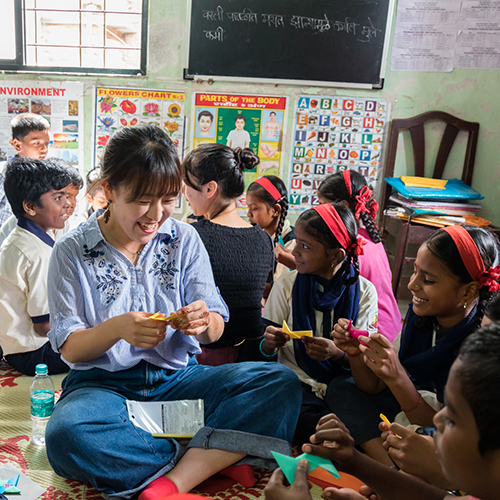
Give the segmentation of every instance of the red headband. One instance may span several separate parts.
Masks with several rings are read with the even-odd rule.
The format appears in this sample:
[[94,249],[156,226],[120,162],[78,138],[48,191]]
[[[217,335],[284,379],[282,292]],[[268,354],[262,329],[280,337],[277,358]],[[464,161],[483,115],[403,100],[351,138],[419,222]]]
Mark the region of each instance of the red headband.
[[348,169],[346,169],[342,171],[342,172],[344,180],[349,196],[353,197],[352,196],[352,187],[350,175],[350,170]]
[[[355,200],[354,213],[356,220],[358,220],[362,212],[369,212],[373,221],[375,219],[378,209],[378,204],[375,200],[371,200],[368,209],[366,205],[369,201],[374,191],[370,190],[365,184],[362,188],[357,196],[355,196]],[[352,199],[353,193],[351,181],[350,170],[347,169],[342,172],[344,180],[349,195]]]
[[261,177],[256,181],[255,182],[265,189],[274,199],[275,201],[279,201],[283,197],[276,187],[275,187],[269,179],[265,177]]
[[313,210],[317,211],[332,233],[344,249],[349,252],[353,250],[355,255],[359,256],[364,254],[363,247],[366,243],[365,239],[358,237],[357,242],[353,244],[344,224],[333,205],[327,203],[313,207]]
[[452,238],[456,245],[463,262],[466,268],[473,280],[478,282],[480,288],[487,286],[492,293],[500,289],[500,284],[496,281],[500,276],[500,265],[496,266],[495,268],[491,267],[486,271],[483,260],[476,244],[466,229],[459,225],[452,225],[441,229],[447,232]]

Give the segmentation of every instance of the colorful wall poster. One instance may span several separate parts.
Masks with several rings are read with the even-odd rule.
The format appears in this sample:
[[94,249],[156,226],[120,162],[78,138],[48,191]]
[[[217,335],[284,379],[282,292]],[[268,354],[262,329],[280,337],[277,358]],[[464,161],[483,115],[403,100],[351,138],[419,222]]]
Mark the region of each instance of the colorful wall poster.
[[185,127],[184,104],[185,96],[184,92],[145,89],[97,87],[95,98],[94,143],[94,167],[99,166],[106,144],[114,132],[126,126],[132,126],[150,124],[154,124],[162,128],[170,137],[176,146],[181,159],[184,151],[184,133]]
[[16,115],[29,112],[41,115],[47,119],[51,125],[52,138],[47,157],[57,157],[67,161],[79,169],[83,175],[84,168],[83,147],[83,84],[68,82],[45,82],[41,83],[16,81],[0,81],[0,162],[10,160],[16,153],[14,147],[10,144],[11,136],[10,122]]
[[365,176],[370,186],[374,188],[379,177],[385,128],[388,120],[388,103],[382,99],[367,99],[343,97],[302,96],[296,101],[292,142],[292,156],[289,186],[290,209],[303,211],[318,204],[316,193],[319,185],[327,176],[347,168],[355,170]]
[[[244,171],[245,187],[263,175],[279,175],[282,170],[282,156],[283,130],[288,98],[276,96],[195,93],[194,98],[193,134],[192,147],[194,148],[203,143],[221,143],[233,148],[240,147],[249,147],[256,153],[260,160],[259,165],[252,171]],[[244,194],[238,201],[239,206],[246,207]]]

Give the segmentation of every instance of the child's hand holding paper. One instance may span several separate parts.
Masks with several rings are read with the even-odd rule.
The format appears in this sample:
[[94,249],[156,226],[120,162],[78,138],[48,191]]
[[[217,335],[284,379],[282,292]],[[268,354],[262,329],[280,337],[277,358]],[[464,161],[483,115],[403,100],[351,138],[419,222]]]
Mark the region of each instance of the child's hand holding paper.
[[301,339],[303,337],[313,337],[313,333],[311,330],[301,331],[291,331],[286,322],[287,321],[283,321],[283,325],[282,329],[284,333],[285,333],[291,338],[297,339]]

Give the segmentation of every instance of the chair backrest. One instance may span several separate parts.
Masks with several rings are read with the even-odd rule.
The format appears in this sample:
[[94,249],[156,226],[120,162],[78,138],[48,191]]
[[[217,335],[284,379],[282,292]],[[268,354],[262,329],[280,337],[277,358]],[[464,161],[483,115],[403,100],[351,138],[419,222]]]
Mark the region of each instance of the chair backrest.
[[[466,121],[442,111],[430,111],[414,117],[403,119],[392,119],[386,158],[385,177],[392,177],[394,172],[398,141],[400,132],[409,130],[413,148],[415,176],[424,176],[425,160],[425,140],[424,125],[430,121],[439,121],[447,123],[438,149],[432,177],[437,178],[442,178],[445,166],[456,137],[461,130],[468,132],[468,137],[462,174],[462,181],[470,186],[472,181],[479,127],[479,123]],[[382,207],[381,216],[388,204],[392,188],[384,182],[382,192]]]

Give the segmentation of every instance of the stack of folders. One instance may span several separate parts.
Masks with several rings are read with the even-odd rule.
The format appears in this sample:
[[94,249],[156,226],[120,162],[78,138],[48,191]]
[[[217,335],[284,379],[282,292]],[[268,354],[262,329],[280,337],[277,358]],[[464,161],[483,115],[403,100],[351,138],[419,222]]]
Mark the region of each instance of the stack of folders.
[[[387,209],[386,214],[399,217],[404,221],[408,220],[410,213],[413,222],[435,227],[443,227],[456,224],[470,224],[482,227],[490,226],[491,222],[476,215],[481,208],[481,204],[477,200],[483,197],[477,193],[474,199],[467,199],[467,190],[474,191],[467,186],[463,185],[463,192],[459,192],[460,198],[453,199],[454,184],[459,180],[450,181],[433,179],[401,177],[401,179],[388,181],[396,190],[390,198],[392,207]],[[433,183],[425,185],[427,181]],[[445,193],[451,189],[452,193]],[[462,186],[458,185],[461,190]]]

